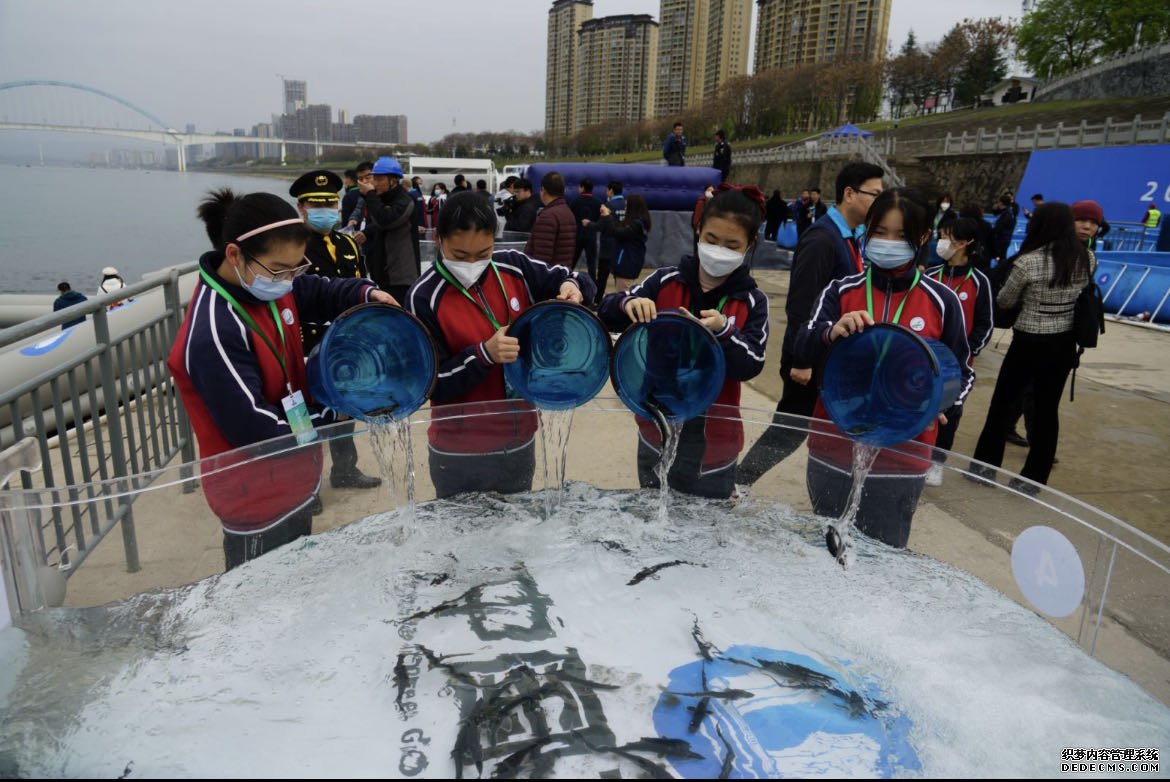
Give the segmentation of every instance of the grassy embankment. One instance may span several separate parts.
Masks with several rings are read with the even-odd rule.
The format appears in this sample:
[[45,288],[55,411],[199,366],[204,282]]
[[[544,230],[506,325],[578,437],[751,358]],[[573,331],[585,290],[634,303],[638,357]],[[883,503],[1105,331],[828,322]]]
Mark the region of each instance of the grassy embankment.
[[[1039,125],[1050,126],[1060,122],[1074,126],[1083,121],[1096,125],[1108,117],[1118,122],[1126,122],[1139,114],[1146,119],[1157,119],[1170,111],[1170,94],[1137,98],[1048,102],[976,109],[964,109],[951,112],[860,124],[861,128],[882,135],[892,135],[900,141],[940,137],[947,134],[976,133],[981,127],[990,132],[1001,126],[1006,130],[1013,130],[1018,126],[1025,129]],[[319,164],[297,160],[283,166],[261,165],[217,168],[235,173],[253,173],[292,179],[305,170]],[[730,139],[736,151],[770,148],[818,136],[819,133],[794,133],[749,139]],[[558,160],[586,162],[657,163],[662,157],[659,149],[590,157],[559,157]],[[687,157],[694,162],[708,160],[713,152],[713,142],[704,137],[702,144],[692,143]],[[496,158],[494,162],[499,171],[506,165],[531,162],[531,159]],[[338,170],[356,165],[355,161],[322,163],[321,167]],[[693,128],[687,135],[692,139],[699,139]]]

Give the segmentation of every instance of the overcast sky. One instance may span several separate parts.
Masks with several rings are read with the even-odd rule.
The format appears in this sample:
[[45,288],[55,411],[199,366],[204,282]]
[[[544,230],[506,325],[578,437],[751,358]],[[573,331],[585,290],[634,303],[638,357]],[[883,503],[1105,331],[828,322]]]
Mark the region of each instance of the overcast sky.
[[[201,132],[248,127],[282,111],[280,73],[308,81],[308,101],[345,109],[351,114],[407,114],[411,141],[432,141],[453,130],[535,130],[543,128],[548,0],[134,0],[0,0],[0,82],[39,79],[79,82],[114,93],[181,128],[193,121]],[[889,42],[896,50],[912,27],[921,42],[935,41],[966,15],[1019,17],[1020,0],[979,0],[979,4],[924,0],[894,0]],[[658,13],[659,0],[595,0],[594,17],[623,13]]]

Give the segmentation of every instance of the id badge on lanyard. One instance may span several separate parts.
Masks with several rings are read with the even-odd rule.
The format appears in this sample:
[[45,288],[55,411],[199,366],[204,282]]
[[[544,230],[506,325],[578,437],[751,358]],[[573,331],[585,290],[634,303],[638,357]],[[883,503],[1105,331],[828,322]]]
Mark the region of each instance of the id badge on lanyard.
[[293,391],[282,399],[282,404],[292,432],[296,437],[298,444],[304,445],[317,439],[317,433],[312,423],[302,391]]

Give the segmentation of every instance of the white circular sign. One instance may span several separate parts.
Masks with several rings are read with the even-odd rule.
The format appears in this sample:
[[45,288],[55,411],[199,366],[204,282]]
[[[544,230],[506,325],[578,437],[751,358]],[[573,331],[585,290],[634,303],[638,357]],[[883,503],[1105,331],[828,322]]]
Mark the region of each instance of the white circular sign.
[[963,292],[960,292],[958,297],[961,301],[965,301],[968,299],[969,295],[966,291],[961,291]]
[[520,303],[516,297],[512,297],[510,300],[510,305],[512,310],[516,312],[520,312]]
[[282,318],[287,325],[292,325],[294,322],[294,315],[290,308],[284,308],[281,313]]
[[1070,616],[1082,602],[1085,586],[1084,568],[1074,545],[1059,531],[1047,526],[1033,526],[1021,533],[1012,544],[1011,560],[1013,577],[1026,598],[1041,613],[1054,617]]
[[925,320],[921,317],[914,317],[909,324],[910,329],[916,332],[919,332],[923,330],[925,326]]

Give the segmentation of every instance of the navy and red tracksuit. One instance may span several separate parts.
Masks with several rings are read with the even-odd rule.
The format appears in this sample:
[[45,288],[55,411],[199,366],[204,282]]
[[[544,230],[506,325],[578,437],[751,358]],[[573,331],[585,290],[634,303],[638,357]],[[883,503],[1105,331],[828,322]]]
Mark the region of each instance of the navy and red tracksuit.
[[[897,322],[925,339],[937,340],[952,351],[959,362],[962,377],[961,390],[955,405],[961,405],[973,386],[974,374],[970,364],[965,322],[959,298],[949,287],[923,274],[912,288],[915,272],[914,266],[897,274],[871,266],[866,272],[830,282],[822,292],[805,327],[796,336],[796,351],[804,361],[819,362],[828,351],[830,330],[844,313],[867,310],[866,278],[872,273],[873,315],[875,322],[892,322],[901,304],[906,301]],[[910,524],[930,461],[938,427],[932,423],[911,441],[880,452],[870,471],[856,522],[861,531],[895,546],[904,547],[909,536]],[[843,511],[852,478],[852,442],[830,421],[822,400],[818,397],[809,439],[808,483],[813,506],[820,515],[837,516]]]
[[[489,266],[479,281],[467,291],[477,300],[473,302],[433,267],[412,285],[407,295],[407,306],[424,324],[435,339],[439,360],[437,381],[431,397],[432,419],[428,432],[433,474],[437,455],[465,456],[509,453],[532,445],[538,419],[532,406],[520,400],[513,401],[507,413],[499,414],[502,400],[509,399],[502,366],[493,362],[484,345],[497,330],[482,308],[487,307],[501,326],[509,324],[536,302],[555,298],[565,280],[575,282],[587,302],[595,294],[595,287],[588,275],[570,272],[568,268],[537,261],[518,251],[495,251],[492,260],[500,280]],[[467,419],[467,413],[498,413]]]
[[[624,308],[631,298],[642,297],[654,300],[658,312],[684,308],[698,317],[701,310],[719,309],[719,303],[727,296],[721,311],[728,318],[725,328],[715,335],[724,352],[726,367],[725,381],[710,411],[713,416],[694,419],[684,426],[677,457],[668,479],[673,489],[706,496],[728,497],[734,488],[735,464],[744,443],[743,427],[739,419],[741,383],[758,375],[764,367],[768,327],[768,297],[759,290],[747,267],[741,266],[716,288],[704,292],[699,285],[697,259],[688,256],[676,267],[660,267],[636,287],[604,297],[598,313],[609,328],[620,331],[632,324]],[[639,431],[639,464],[642,486],[656,486],[657,480],[649,470],[657,461],[662,448],[662,437],[655,422],[637,416]]]
[[[289,392],[281,365],[269,347],[246,324],[225,298],[200,279],[193,293],[189,307],[168,357],[168,367],[175,381],[198,442],[204,495],[227,533],[247,535],[264,532],[306,508],[319,488],[323,459],[319,445],[296,448],[284,454],[257,459],[255,448],[242,453],[234,449],[292,434],[281,401]],[[305,395],[314,424],[329,424],[336,416],[329,408],[314,410],[309,398],[301,337],[302,320],[326,323],[351,306],[367,301],[373,285],[364,279],[333,279],[307,274],[295,279],[292,292],[274,302],[284,330],[283,346],[268,303],[257,300],[233,280],[219,277],[215,271],[223,261],[223,252],[216,251],[203,254],[199,265],[236,299],[277,349],[282,349],[290,385]],[[274,450],[289,450],[289,442]]]
[[[943,283],[956,293],[963,311],[971,364],[987,343],[993,330],[994,300],[990,281],[983,272],[968,263],[960,266],[940,265],[926,270],[927,276]],[[956,404],[944,411],[948,422],[939,426],[934,459],[940,462],[945,460],[945,451],[951,450],[963,409],[962,405]]]

